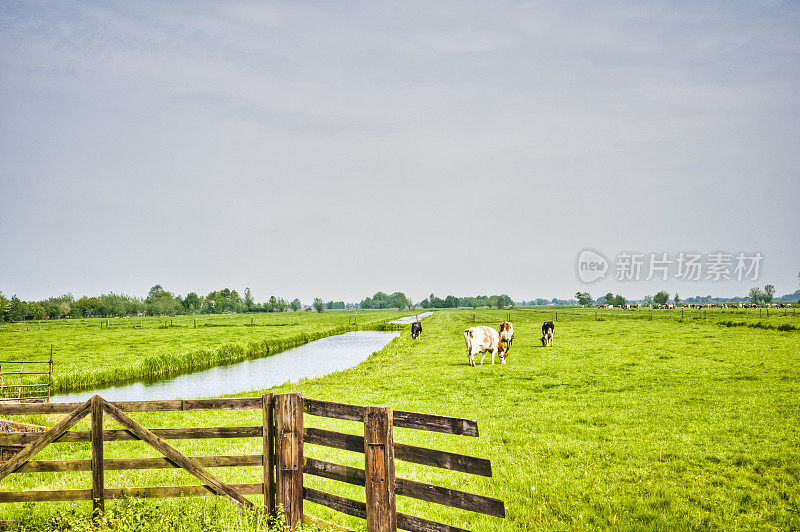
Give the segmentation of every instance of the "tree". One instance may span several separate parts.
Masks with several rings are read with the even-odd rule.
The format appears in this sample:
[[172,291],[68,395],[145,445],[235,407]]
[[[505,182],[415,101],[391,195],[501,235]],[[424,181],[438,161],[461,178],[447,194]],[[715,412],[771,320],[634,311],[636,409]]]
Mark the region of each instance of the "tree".
[[246,287],[244,294],[244,306],[246,312],[252,312],[255,306],[253,297],[252,296],[250,288]]
[[653,300],[652,296],[648,295],[646,295],[645,297],[644,295],[643,301],[645,305],[651,306],[653,302]]
[[315,309],[318,313],[322,313],[324,308],[324,304],[322,299],[320,298],[315,298],[313,304],[313,305]]
[[301,307],[302,306],[300,300],[296,297],[291,303],[291,307],[294,312],[298,311]]
[[147,301],[149,303],[153,301],[164,293],[164,289],[163,289],[162,285],[158,284],[151,288],[148,294]]
[[13,295],[8,306],[7,314],[8,316],[8,321],[12,322],[16,322],[24,320],[28,313],[28,304],[24,301],[20,300],[16,295]]
[[613,305],[614,295],[610,292],[604,296],[605,302],[605,304],[609,305]]
[[677,305],[681,302],[680,298],[677,292],[676,292],[673,298],[674,303]]
[[575,296],[581,306],[587,307],[592,304],[592,300],[591,295],[587,292],[582,293],[578,291]]
[[35,320],[41,320],[45,318],[46,313],[45,309],[43,305],[37,302],[31,302],[29,305],[29,315]]
[[0,322],[6,321],[6,315],[8,306],[8,302],[3,296],[2,292],[0,292]]
[[198,295],[194,292],[190,292],[183,301],[183,305],[187,312],[188,313],[192,313],[199,312],[202,306],[202,302]]
[[752,303],[757,304],[763,300],[764,295],[758,287],[754,287],[750,289],[749,294],[748,294],[750,298]]
[[288,307],[288,304],[286,300],[282,298],[279,298],[277,302],[277,311],[280,312],[285,312]]
[[653,302],[657,305],[662,306],[667,304],[669,300],[669,294],[665,291],[661,290],[653,298]]
[[619,307],[625,306],[626,302],[625,298],[621,295],[617,295],[614,299],[613,305],[617,306],[621,306]]
[[772,302],[775,291],[775,287],[772,285],[767,285],[764,287],[763,296],[763,301],[768,304]]

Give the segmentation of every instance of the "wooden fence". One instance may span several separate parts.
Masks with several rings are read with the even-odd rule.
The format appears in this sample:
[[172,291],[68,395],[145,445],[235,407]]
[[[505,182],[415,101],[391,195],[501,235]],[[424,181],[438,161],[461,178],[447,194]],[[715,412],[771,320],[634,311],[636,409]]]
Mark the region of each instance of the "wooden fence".
[[[51,344],[49,360],[24,360],[20,361],[0,360],[0,402],[6,401],[21,402],[49,402],[52,389],[53,347]],[[24,375],[48,375],[47,381],[42,383],[24,383]],[[47,371],[25,371],[25,364],[32,365],[40,365],[47,364]],[[19,365],[19,371],[10,371],[2,369],[4,364],[7,369],[10,365],[14,370]],[[19,376],[18,382],[11,383],[13,376]]]
[[[498,517],[505,517],[504,503],[498,499],[395,477],[395,460],[491,477],[490,460],[393,442],[393,427],[399,427],[478,437],[477,422],[467,419],[393,410],[388,407],[350,405],[304,398],[298,392],[250,398],[109,402],[96,395],[86,403],[0,404],[0,415],[41,414],[68,414],[46,432],[0,434],[0,445],[25,445],[19,452],[6,462],[0,462],[0,482],[11,473],[92,471],[92,487],[84,489],[18,491],[0,491],[0,503],[40,501],[67,501],[92,500],[95,511],[104,509],[104,501],[126,495],[157,498],[216,494],[226,496],[240,506],[254,507],[245,495],[263,495],[263,505],[272,512],[281,504],[290,527],[300,522],[325,523],[303,513],[303,501],[309,501],[366,520],[369,531],[459,531],[463,529],[396,511],[395,496],[399,495]],[[125,412],[152,412],[257,409],[262,411],[262,424],[257,426],[196,428],[147,429],[128,416]],[[105,488],[104,470],[131,470],[181,467],[201,481],[201,485]],[[263,450],[260,455],[187,457],[165,442],[170,439],[243,438],[261,438]],[[162,454],[163,458],[103,459],[104,442],[139,439],[146,442]],[[91,442],[91,460],[30,460],[33,456],[49,444],[62,442]],[[366,503],[303,486],[303,475],[313,475],[365,487]],[[337,464],[305,456],[304,443],[364,453],[364,469]],[[210,473],[206,467],[262,466],[263,483],[226,484]],[[364,435],[360,436],[304,426],[303,414],[364,423]],[[91,416],[91,431],[68,430],[86,416]],[[103,430],[104,414],[125,427],[117,430]]]

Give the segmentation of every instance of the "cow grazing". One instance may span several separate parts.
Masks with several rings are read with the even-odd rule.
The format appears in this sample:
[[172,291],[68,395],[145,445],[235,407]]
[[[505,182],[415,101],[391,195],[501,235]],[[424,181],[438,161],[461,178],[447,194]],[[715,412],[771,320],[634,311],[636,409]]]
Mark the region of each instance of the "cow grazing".
[[420,335],[422,331],[421,321],[414,321],[416,322],[412,323],[411,332],[412,339],[417,339]]
[[505,321],[500,324],[499,335],[501,342],[505,342],[506,352],[509,351],[513,343],[514,333],[514,329],[513,324],[509,321]]
[[552,321],[545,321],[542,326],[542,333],[543,335],[541,340],[544,347],[550,346],[551,348],[553,345],[554,330],[555,326]]
[[487,351],[491,351],[492,355],[492,364],[494,364],[495,354],[499,354],[501,364],[505,364],[505,360],[507,356],[507,351],[500,339],[499,333],[490,327],[484,326],[477,326],[466,329],[464,333],[470,366],[475,366],[474,356],[479,353],[484,353],[480,363],[483,364]]

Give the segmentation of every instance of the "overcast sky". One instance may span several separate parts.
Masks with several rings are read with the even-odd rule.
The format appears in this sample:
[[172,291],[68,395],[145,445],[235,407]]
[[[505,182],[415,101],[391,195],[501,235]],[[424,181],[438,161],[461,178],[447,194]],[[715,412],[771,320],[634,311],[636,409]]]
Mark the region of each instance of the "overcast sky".
[[[144,296],[156,282],[178,294],[250,287],[257,301],[270,297],[356,301],[377,291],[403,291],[417,302],[428,295],[509,294],[516,300],[573,296],[580,289],[598,297],[609,290],[634,299],[664,288],[682,295],[744,295],[752,285],[775,284],[779,295],[797,290],[800,264],[800,4],[789,2],[271,2],[5,2],[0,3],[0,291],[31,300],[70,292],[77,296],[113,292]],[[619,253],[762,253],[758,281],[683,280],[616,281],[613,262],[607,278],[590,285],[578,281],[575,259],[583,248],[597,249],[612,262]]]

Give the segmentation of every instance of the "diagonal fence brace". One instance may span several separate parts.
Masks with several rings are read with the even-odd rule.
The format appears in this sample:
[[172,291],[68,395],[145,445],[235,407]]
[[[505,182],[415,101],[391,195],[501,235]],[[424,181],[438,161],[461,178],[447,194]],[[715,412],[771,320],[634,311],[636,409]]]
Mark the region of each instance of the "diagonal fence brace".
[[229,497],[239,506],[254,508],[254,504],[237,491],[214,476],[194,460],[184,455],[168,444],[161,438],[134,420],[113,404],[103,400],[105,412],[139,438],[153,447],[174,463],[193,475],[210,488],[215,493]]
[[1,480],[16,470],[45,447],[59,438],[68,430],[87,415],[90,411],[91,404],[91,400],[84,403],[63,418],[50,429],[37,437],[9,460],[0,466],[0,480]]

